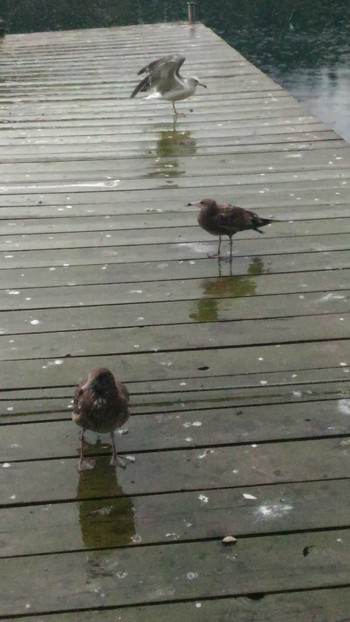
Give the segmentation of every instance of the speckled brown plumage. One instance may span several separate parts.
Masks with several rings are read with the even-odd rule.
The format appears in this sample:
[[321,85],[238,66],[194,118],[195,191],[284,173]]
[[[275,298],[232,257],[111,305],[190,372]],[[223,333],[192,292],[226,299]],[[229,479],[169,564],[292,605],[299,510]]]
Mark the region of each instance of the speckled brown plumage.
[[218,256],[220,259],[221,239],[221,235],[227,235],[230,240],[230,260],[232,260],[232,236],[241,231],[250,230],[254,230],[261,233],[260,228],[274,222],[270,219],[262,218],[253,212],[240,207],[233,206],[228,204],[223,205],[219,204],[213,199],[202,199],[201,201],[188,203],[189,206],[201,207],[197,218],[199,225],[210,234],[219,236],[219,240],[217,254],[208,256]]
[[86,380],[78,386],[75,392],[73,403],[73,421],[82,428],[80,454],[78,469],[83,470],[91,469],[94,465],[91,461],[84,459],[84,430],[89,430],[100,433],[110,433],[112,448],[112,465],[126,466],[123,460],[117,455],[114,437],[114,430],[124,424],[129,416],[128,404],[129,400],[129,394],[124,384],[115,378],[107,368],[99,368],[92,371]]

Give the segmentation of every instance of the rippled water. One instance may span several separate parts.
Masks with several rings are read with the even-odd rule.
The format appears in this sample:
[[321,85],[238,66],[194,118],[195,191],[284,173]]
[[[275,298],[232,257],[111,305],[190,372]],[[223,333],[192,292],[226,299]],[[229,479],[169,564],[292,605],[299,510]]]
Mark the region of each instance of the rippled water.
[[[196,11],[198,19],[214,30],[229,43],[298,98],[304,101],[312,112],[350,142],[349,98],[350,94],[350,0],[197,0]],[[5,20],[8,32],[23,32],[133,24],[138,23],[183,20],[187,15],[186,0],[0,0],[0,14]]]

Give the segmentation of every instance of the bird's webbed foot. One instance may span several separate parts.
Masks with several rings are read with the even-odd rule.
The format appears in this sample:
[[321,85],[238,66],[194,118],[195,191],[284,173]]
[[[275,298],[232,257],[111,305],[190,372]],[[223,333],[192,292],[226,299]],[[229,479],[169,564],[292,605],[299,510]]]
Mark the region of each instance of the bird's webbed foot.
[[96,461],[92,459],[83,458],[79,460],[78,465],[78,471],[81,472],[92,470],[96,467],[95,466]]

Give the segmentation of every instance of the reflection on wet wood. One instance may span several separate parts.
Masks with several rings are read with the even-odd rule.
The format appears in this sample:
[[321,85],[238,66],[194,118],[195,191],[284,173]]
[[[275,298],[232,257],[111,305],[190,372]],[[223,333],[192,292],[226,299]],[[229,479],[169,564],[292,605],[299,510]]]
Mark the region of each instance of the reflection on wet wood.
[[[221,596],[229,596],[302,589],[309,580],[309,572],[313,573],[315,587],[325,588],[347,583],[350,568],[349,543],[349,530],[331,530],[323,533],[304,533],[254,537],[239,540],[234,548],[225,548],[220,539],[187,543],[174,543],[170,546],[132,547],[94,551],[23,557],[19,565],[17,558],[2,559],[0,571],[4,614],[25,614],[30,607],[31,613],[38,613],[50,607],[54,610],[65,611],[72,609],[108,607],[179,600],[190,600],[215,597],[219,592]],[[14,589],[17,585],[23,586],[20,592]],[[16,574],[15,585],[12,578]],[[311,551],[307,556],[304,550]]]
[[[125,470],[119,469],[117,476],[124,493],[129,496],[134,495],[164,493],[179,490],[261,485],[279,483],[311,481],[346,478],[350,477],[348,459],[349,441],[342,435],[334,437],[309,440],[302,440],[245,444],[177,450],[166,450],[155,452],[135,452],[135,462]],[[49,459],[24,462],[3,463],[8,465],[5,469],[5,482],[0,494],[0,505],[4,506],[30,503],[34,496],[37,503],[54,502],[75,499],[76,494],[77,466],[77,458]],[[86,498],[100,496],[99,486],[95,486],[96,480],[91,479],[90,486],[85,488]],[[170,481],[169,473],[177,474]],[[27,479],[32,483],[29,488]]]
[[[257,619],[272,622],[336,622],[347,617],[350,609],[348,503],[349,339],[349,146],[281,89],[204,26],[164,25],[10,36],[1,43],[0,124],[0,246],[2,250],[0,331],[2,335],[0,413],[1,424],[0,565],[1,594],[0,617],[36,622],[53,617],[56,622],[170,620],[248,622]],[[110,468],[105,438],[88,437],[88,452],[97,457],[95,471],[77,474],[77,431],[70,420],[73,387],[93,368],[104,365],[122,376],[131,392],[132,406],[126,433],[116,437],[119,452],[136,457],[126,470]],[[175,51],[185,53],[189,75],[197,73],[209,89],[178,105],[185,114],[173,124],[169,102],[129,98],[141,63]],[[207,195],[279,220],[261,236],[248,232],[235,236],[233,265],[206,258],[217,242],[196,226],[196,212],[186,205]],[[221,544],[227,534],[239,539],[231,548]]]
[[[75,499],[71,502],[43,505],[1,508],[0,517],[1,532],[5,534],[0,556],[24,555],[62,551],[63,537],[66,551],[108,548],[127,545],[166,543],[204,539],[220,539],[224,535],[233,533],[237,538],[253,535],[322,528],[325,524],[333,528],[343,527],[348,521],[350,505],[347,480],[272,485],[236,488],[202,490],[191,492],[177,492],[160,495],[146,495],[127,497],[118,483],[116,472],[109,468],[109,459],[97,461],[96,471],[90,474],[95,487],[103,497],[86,500],[86,487],[90,488],[88,474],[80,474]],[[245,499],[244,494],[249,494],[256,499]],[[17,538],[20,529],[21,539]],[[336,504],[337,512],[333,511]]]

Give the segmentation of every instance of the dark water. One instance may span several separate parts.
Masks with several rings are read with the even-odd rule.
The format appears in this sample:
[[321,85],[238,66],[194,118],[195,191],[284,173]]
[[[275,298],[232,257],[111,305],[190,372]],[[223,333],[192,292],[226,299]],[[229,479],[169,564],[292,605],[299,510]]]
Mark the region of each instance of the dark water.
[[[304,101],[310,110],[350,142],[350,122],[349,107],[350,85],[350,0],[197,0],[196,11],[197,18],[215,31],[250,60],[296,96]],[[7,32],[30,32],[42,30],[73,29],[152,22],[184,20],[187,16],[187,5],[185,0],[0,0],[0,15],[5,20]]]

